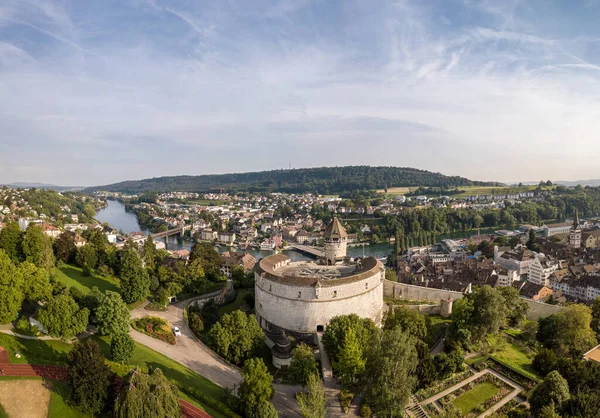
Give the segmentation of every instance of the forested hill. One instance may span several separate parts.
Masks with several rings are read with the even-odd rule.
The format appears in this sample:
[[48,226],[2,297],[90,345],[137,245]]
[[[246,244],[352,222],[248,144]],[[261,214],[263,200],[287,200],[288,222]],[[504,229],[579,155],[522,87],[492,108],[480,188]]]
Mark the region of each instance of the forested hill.
[[437,173],[412,168],[398,167],[346,166],[342,167],[327,167],[226,174],[189,176],[174,176],[154,178],[135,181],[126,181],[114,184],[89,188],[85,191],[104,191],[132,193],[176,191],[205,192],[222,190],[226,192],[242,191],[255,192],[284,192],[291,193],[314,192],[322,194],[337,193],[355,190],[425,186],[430,187],[481,186],[494,186],[500,184],[493,182],[479,182],[456,176],[447,176]]

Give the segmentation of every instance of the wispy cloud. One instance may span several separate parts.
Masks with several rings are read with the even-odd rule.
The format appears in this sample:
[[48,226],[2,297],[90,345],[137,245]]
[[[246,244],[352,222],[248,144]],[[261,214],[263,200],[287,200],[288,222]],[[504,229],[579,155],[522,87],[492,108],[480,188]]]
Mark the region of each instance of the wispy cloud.
[[[35,181],[90,184],[167,174],[221,172],[278,168],[291,159],[294,165],[388,164],[417,167],[483,179],[497,180],[600,177],[594,158],[600,151],[595,126],[600,115],[599,30],[565,32],[548,3],[479,1],[450,2],[442,1],[380,1],[376,6],[357,0],[343,2],[268,0],[209,2],[138,0],[127,2],[109,0],[84,7],[79,2],[23,1],[8,0],[0,8],[0,95],[0,142],[12,151],[0,153],[0,181]],[[598,8],[591,4],[572,11],[583,16],[598,13]],[[49,157],[50,153],[65,163],[59,167]]]

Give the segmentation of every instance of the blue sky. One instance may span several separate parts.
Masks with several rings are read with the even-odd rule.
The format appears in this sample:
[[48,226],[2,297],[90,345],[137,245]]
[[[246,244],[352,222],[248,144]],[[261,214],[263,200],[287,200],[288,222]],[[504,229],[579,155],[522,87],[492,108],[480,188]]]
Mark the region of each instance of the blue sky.
[[600,1],[512,1],[442,0],[438,1],[334,0],[205,0],[2,0],[0,10],[0,182],[31,181],[75,185],[89,185],[166,175],[235,172],[294,167],[360,164],[410,166],[483,180],[520,181],[547,179],[566,180],[600,178],[600,5]]

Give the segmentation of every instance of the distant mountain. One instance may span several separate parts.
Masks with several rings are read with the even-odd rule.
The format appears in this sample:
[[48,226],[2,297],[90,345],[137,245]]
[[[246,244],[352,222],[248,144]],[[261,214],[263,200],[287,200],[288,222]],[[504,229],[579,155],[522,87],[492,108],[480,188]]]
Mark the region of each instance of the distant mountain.
[[398,187],[416,187],[497,186],[502,184],[495,182],[479,182],[456,176],[446,176],[442,174],[412,168],[396,167],[345,166],[343,167],[327,167],[240,173],[190,176],[171,176],[124,182],[88,188],[83,191],[106,191],[138,194],[148,192],[185,191],[196,192],[213,192],[222,189],[227,192],[237,191],[258,192],[282,192],[293,193],[314,192],[322,194],[337,193],[359,190]]
[[51,184],[40,183],[32,182],[31,183],[27,182],[15,182],[17,183],[6,184],[7,187],[12,188],[21,188],[32,189],[30,188],[45,189],[59,191],[71,191],[82,190],[84,187],[64,186],[59,186]]
[[578,185],[587,186],[593,186],[595,187],[600,186],[600,179],[592,179],[588,180],[566,181],[557,181],[553,183],[569,187],[574,187]]

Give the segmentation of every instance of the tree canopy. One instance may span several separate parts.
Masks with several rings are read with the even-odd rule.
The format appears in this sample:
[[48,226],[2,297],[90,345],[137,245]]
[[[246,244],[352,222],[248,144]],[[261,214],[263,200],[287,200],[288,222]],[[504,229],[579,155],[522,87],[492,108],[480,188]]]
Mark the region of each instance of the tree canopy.
[[181,417],[181,409],[179,404],[178,391],[176,387],[165,377],[160,369],[156,368],[149,375],[136,370],[131,372],[115,406],[115,417],[120,418],[170,417],[175,418]]
[[89,310],[86,308],[80,308],[79,306],[71,296],[64,294],[60,294],[49,301],[40,311],[38,317],[39,321],[47,330],[49,334],[55,337],[66,338],[71,338],[85,330],[88,324]]
[[24,295],[22,290],[23,286],[23,276],[18,273],[17,269],[6,252],[0,249],[0,324],[5,324],[15,319],[23,301]]
[[245,360],[253,356],[264,340],[264,334],[254,315],[247,315],[239,309],[229,314],[225,314],[210,330],[207,335],[207,342],[217,353],[226,359],[236,364],[243,364]]
[[130,314],[127,306],[118,293],[111,291],[106,291],[100,298],[95,314],[98,330],[101,335],[118,334],[126,334],[129,330],[129,322]]
[[267,368],[262,359],[258,358],[252,358],[246,361],[242,370],[243,380],[239,387],[238,394],[242,405],[246,414],[249,418],[263,418],[259,413],[260,405],[271,400],[273,396],[274,391],[272,383],[273,378],[269,373]]

